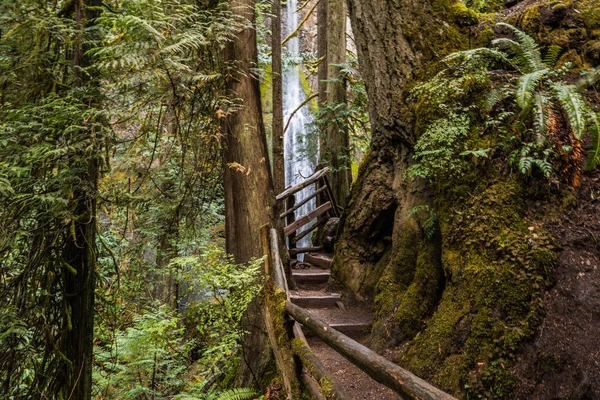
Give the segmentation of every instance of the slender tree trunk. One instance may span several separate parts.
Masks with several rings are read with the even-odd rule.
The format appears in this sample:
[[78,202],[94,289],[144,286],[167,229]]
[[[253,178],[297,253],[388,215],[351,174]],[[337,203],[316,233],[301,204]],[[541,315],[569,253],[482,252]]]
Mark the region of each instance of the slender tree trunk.
[[[346,18],[347,12],[345,0],[327,0],[326,53],[327,76],[326,95],[326,103],[330,108],[346,102],[346,82],[340,74],[340,64],[346,63]],[[321,163],[331,167],[331,183],[333,192],[338,204],[344,207],[348,195],[351,182],[351,177],[349,147],[349,141],[346,121],[344,116],[332,111],[328,116],[328,122],[325,128],[324,138],[321,142]]]
[[272,13],[272,86],[273,93],[272,97],[273,107],[272,139],[273,157],[273,180],[275,193],[281,193],[285,188],[284,140],[284,134],[283,129],[284,125],[283,106],[282,69],[281,23],[281,0],[273,0]]
[[[94,328],[94,301],[96,258],[96,250],[95,246],[97,225],[96,215],[99,172],[97,152],[98,144],[92,132],[81,130],[82,140],[88,140],[95,153],[90,157],[86,157],[82,154],[78,155],[72,168],[80,173],[79,180],[81,184],[74,188],[73,195],[75,218],[72,222],[73,226],[66,239],[63,257],[68,266],[65,278],[65,297],[67,304],[67,326],[68,332],[66,342],[62,344],[64,354],[69,361],[65,375],[66,383],[63,392],[64,398],[79,399],[90,399],[92,387],[92,372]],[[81,69],[89,64],[85,56],[85,46],[83,42],[83,30],[95,16],[86,12],[86,6],[100,7],[100,0],[77,0],[74,7],[76,24],[79,34],[74,47],[74,85],[81,86],[94,83],[82,77]]]
[[[260,233],[262,226],[273,222],[274,198],[262,114],[258,79],[251,70],[257,66],[257,54],[256,31],[252,28],[247,28],[237,33],[237,38],[226,47],[225,58],[231,68],[227,75],[226,82],[228,93],[232,98],[241,99],[241,103],[232,110],[228,110],[223,121],[223,131],[225,140],[223,152],[225,167],[226,242],[227,252],[233,255],[236,262],[241,263],[263,256]],[[247,386],[264,387],[274,375],[274,360],[267,333],[264,326],[264,311],[261,306],[261,301],[257,299],[251,304],[243,322],[245,329],[249,332],[244,339],[241,363],[235,379],[236,386]],[[245,18],[254,26],[254,0],[240,0],[230,2],[232,12]]]
[[[327,0],[319,0],[319,3],[317,7],[317,53],[319,59],[321,59],[318,68],[318,101],[319,107],[324,106],[327,100],[327,75],[328,71],[327,54]],[[321,135],[321,151],[326,148],[324,143],[325,135]]]

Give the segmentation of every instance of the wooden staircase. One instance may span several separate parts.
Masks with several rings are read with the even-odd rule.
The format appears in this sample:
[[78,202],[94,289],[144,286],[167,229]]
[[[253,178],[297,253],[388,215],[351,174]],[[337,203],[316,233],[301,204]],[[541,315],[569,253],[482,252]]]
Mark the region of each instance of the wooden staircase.
[[[332,327],[350,337],[358,339],[367,334],[371,321],[371,314],[361,309],[348,309],[343,303],[342,296],[337,293],[333,293],[328,290],[330,276],[331,254],[310,253],[305,256],[303,265],[310,268],[292,269],[292,277],[295,281],[297,289],[290,292],[290,300],[298,306],[309,310]],[[304,328],[304,332],[307,337],[312,335],[309,329]]]

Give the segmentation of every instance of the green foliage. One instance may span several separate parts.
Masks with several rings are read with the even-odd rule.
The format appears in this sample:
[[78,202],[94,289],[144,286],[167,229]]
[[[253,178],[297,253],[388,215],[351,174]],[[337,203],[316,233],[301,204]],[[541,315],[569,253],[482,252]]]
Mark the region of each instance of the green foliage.
[[214,390],[208,393],[199,393],[194,395],[188,394],[181,394],[174,397],[173,400],[250,400],[255,398],[257,394],[253,389],[245,388],[235,388],[222,391],[218,391]]
[[[444,61],[447,67],[432,79],[417,86],[414,92],[419,98],[418,113],[428,120],[418,126],[420,135],[415,145],[415,164],[410,169],[410,175],[439,180],[460,176],[469,165],[460,157],[468,155],[486,157],[498,149],[509,153],[508,164],[525,175],[532,175],[534,167],[549,179],[557,169],[564,173],[570,173],[574,185],[578,185],[581,165],[581,143],[589,132],[591,139],[595,138],[594,122],[599,118],[586,102],[579,86],[565,83],[565,75],[569,73],[569,64],[557,69],[555,65],[562,49],[555,46],[550,47],[543,58],[538,44],[527,34],[508,24],[501,23],[497,25],[508,30],[515,39],[500,38],[493,41],[494,45],[504,50],[481,48],[450,54]],[[484,124],[489,135],[501,134],[501,139],[496,148],[487,146],[485,150],[471,147],[480,142],[489,142],[497,139],[475,138],[469,130],[469,125]],[[598,142],[593,140],[586,166],[590,168],[597,166]],[[586,75],[587,83],[593,83],[593,71]],[[517,73],[510,72],[508,66],[513,66]],[[514,97],[514,104],[507,102]]]
[[190,334],[199,340],[199,344],[202,355],[200,363],[206,364],[204,369],[225,374],[235,364],[234,360],[238,356],[239,344],[244,333],[241,324],[242,317],[253,298],[257,296],[261,287],[257,279],[263,260],[259,259],[253,261],[248,265],[236,265],[230,257],[225,255],[221,248],[214,246],[208,246],[201,256],[193,256],[174,259],[171,264],[176,265],[181,272],[183,282],[187,282],[188,288],[183,292],[190,303],[185,320]]
[[425,178],[433,176],[439,177],[460,175],[464,169],[464,160],[457,155],[466,153],[462,152],[464,140],[468,133],[470,126],[468,116],[452,114],[445,118],[436,120],[429,125],[427,129],[419,139],[414,150],[414,157],[417,163],[409,167],[408,174],[412,177],[420,177]]
[[107,322],[98,325],[94,378],[96,398],[115,399],[136,399],[142,396],[150,396],[156,399],[177,398],[223,399],[228,398],[246,398],[252,391],[244,389],[220,392],[213,387],[216,378],[229,373],[235,368],[241,341],[244,331],[241,326],[241,319],[250,302],[258,293],[261,286],[256,280],[262,260],[256,260],[247,265],[235,265],[219,246],[213,245],[203,249],[201,256],[175,258],[172,262],[182,273],[179,284],[186,289],[181,292],[188,306],[183,322],[176,312],[157,302],[135,312],[128,318],[130,322],[119,328]]
[[[195,254],[209,240],[222,241],[219,226],[223,221],[220,148],[220,109],[233,103],[224,93],[221,50],[247,22],[231,14],[224,2],[205,2],[142,0],[103,3],[99,18],[78,28],[71,1],[6,0],[0,4],[0,224],[0,311],[0,379],[8,397],[54,398],[61,389],[67,362],[63,347],[73,322],[66,300],[65,279],[75,269],[64,260],[65,243],[76,235],[75,225],[81,221],[81,204],[86,208],[98,202],[97,243],[90,243],[98,258],[96,301],[98,342],[97,393],[118,393],[115,398],[173,395],[186,386],[192,342],[187,342],[172,310],[157,307],[160,288],[172,277],[178,278],[179,265],[167,266],[172,257]],[[83,66],[74,65],[74,49],[80,44],[85,52]],[[239,335],[239,328],[228,315],[230,327]],[[235,336],[223,331],[233,349]],[[97,167],[99,178],[89,173],[91,167]],[[148,365],[157,367],[149,376]]]

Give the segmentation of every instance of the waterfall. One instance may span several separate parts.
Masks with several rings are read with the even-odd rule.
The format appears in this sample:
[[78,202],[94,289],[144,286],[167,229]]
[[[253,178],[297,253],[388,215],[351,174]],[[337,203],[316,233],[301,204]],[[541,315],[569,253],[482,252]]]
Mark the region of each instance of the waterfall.
[[[313,120],[306,106],[303,108],[295,113],[284,136],[285,180],[286,187],[300,182],[313,173],[316,164],[315,160],[318,147],[315,143],[310,143],[311,139],[308,128]],[[287,42],[287,53],[291,62],[285,64],[283,75],[283,110],[285,124],[289,120],[290,116],[306,98],[301,86],[300,75],[300,45],[298,35],[296,35]],[[284,30],[284,37],[295,31],[298,27],[297,0],[287,0],[285,25]],[[296,218],[305,215],[316,208],[316,201],[313,199],[296,211]],[[314,192],[314,187],[312,186],[296,193],[296,204]],[[312,233],[298,241],[298,247],[306,247],[310,245]],[[312,135],[313,142],[318,140],[316,135]],[[307,225],[305,229],[311,226]]]

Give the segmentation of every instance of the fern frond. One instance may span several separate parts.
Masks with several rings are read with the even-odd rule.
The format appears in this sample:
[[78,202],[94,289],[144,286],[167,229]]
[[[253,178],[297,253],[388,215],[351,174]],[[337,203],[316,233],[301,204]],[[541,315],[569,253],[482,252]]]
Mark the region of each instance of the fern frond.
[[533,115],[533,123],[535,128],[537,144],[542,145],[546,140],[546,136],[548,121],[547,116],[546,105],[548,101],[547,97],[542,93],[536,93],[534,100]]
[[480,61],[484,61],[490,64],[490,61],[509,61],[505,53],[501,51],[495,49],[489,48],[477,48],[468,50],[455,52],[445,57],[444,61],[448,63],[464,63],[462,62],[471,63]]
[[230,389],[220,393],[216,400],[250,400],[256,396],[257,394],[253,389],[249,388],[233,388],[235,389]]
[[492,89],[488,94],[484,102],[484,106],[485,110],[483,110],[487,113],[491,112],[497,104],[501,102],[507,96],[501,90],[497,89]]
[[547,68],[551,68],[555,67],[558,60],[559,56],[562,51],[561,47],[557,45],[551,45],[548,49],[548,50],[544,58],[543,63]]
[[585,167],[586,170],[593,170],[597,168],[600,163],[600,115],[597,113],[592,111],[589,113],[589,117],[592,122],[592,126],[590,130],[590,137],[591,147],[588,151]]
[[513,32],[522,50],[523,61],[528,67],[529,71],[522,71],[526,73],[539,70],[544,68],[544,66],[539,48],[535,40],[530,36],[512,25],[505,23],[498,23],[497,25],[507,28]]
[[588,108],[583,99],[582,95],[577,90],[576,86],[559,83],[553,83],[551,86],[557,99],[567,116],[574,135],[578,140],[582,139],[585,133],[587,112]]
[[495,46],[505,47],[513,54],[512,61],[516,68],[521,72],[525,74],[537,71],[545,68],[542,59],[540,51],[535,40],[525,33],[509,24],[504,23],[500,23],[496,25],[505,27],[511,30],[516,35],[516,40],[505,38],[494,39],[491,43]]
[[525,112],[531,108],[535,90],[539,84],[540,81],[546,76],[549,71],[548,69],[543,69],[541,70],[535,71],[521,76],[518,81],[516,97],[517,103],[521,109]]

